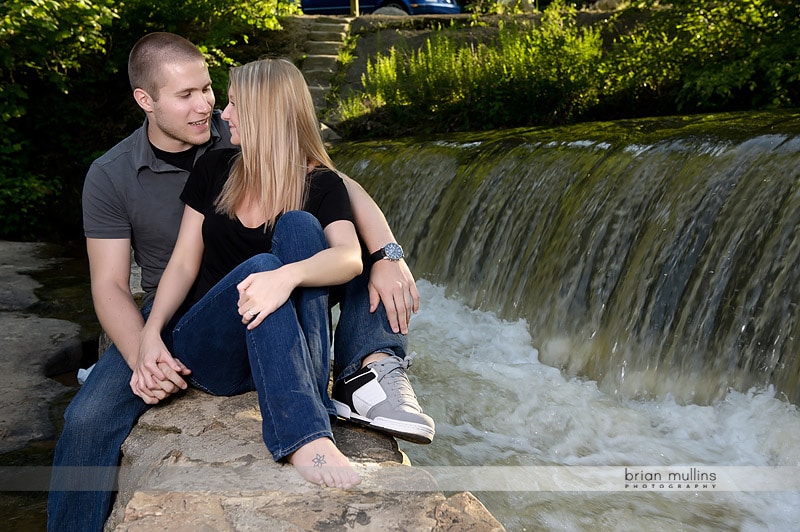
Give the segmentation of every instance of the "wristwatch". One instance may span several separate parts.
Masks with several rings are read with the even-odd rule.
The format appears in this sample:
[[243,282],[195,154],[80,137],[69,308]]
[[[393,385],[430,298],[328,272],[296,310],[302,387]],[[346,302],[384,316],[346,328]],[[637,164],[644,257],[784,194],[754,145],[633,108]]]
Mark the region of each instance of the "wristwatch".
[[402,248],[398,243],[390,242],[380,249],[370,255],[371,263],[374,264],[380,260],[385,259],[392,261],[398,261],[404,257],[404,253]]

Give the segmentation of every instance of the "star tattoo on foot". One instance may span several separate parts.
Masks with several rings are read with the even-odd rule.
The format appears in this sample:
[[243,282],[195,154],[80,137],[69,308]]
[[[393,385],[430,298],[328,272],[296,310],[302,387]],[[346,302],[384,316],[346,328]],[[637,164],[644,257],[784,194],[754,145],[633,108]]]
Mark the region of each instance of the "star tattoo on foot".
[[323,455],[317,454],[313,460],[312,459],[313,465],[313,467],[317,467],[321,468],[324,464],[326,464],[325,456]]

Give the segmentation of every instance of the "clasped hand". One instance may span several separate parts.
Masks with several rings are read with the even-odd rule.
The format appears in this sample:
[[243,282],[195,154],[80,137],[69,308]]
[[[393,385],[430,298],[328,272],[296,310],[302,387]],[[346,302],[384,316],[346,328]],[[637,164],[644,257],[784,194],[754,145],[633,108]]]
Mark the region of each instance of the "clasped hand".
[[192,373],[179,359],[172,357],[158,334],[155,338],[150,338],[146,331],[143,331],[140,345],[140,349],[130,382],[130,386],[134,394],[138,395],[146,404],[155,404],[180,390],[186,389],[188,385],[182,377]]

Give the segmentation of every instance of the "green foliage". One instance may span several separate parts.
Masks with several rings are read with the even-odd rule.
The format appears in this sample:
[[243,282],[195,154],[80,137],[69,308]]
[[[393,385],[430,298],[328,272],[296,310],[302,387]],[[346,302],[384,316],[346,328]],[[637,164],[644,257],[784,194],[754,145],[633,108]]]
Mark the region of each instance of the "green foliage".
[[106,43],[106,37],[102,31],[116,16],[108,1],[92,2],[88,0],[69,1],[43,0],[5,0],[4,5],[5,14],[0,22],[0,70],[4,82],[14,80],[15,75],[28,72],[35,73],[61,87],[65,85],[67,73],[79,67],[81,58],[87,54],[102,51]]
[[224,94],[229,66],[235,62],[229,55],[233,47],[245,46],[250,36],[280,28],[279,17],[298,11],[298,4],[292,0],[253,0],[238,2],[223,0],[124,0],[4,0],[0,21],[0,200],[0,238],[37,238],[58,239],[61,235],[80,236],[80,192],[87,167],[94,158],[130,133],[142,120],[142,113],[131,101],[126,68],[128,52],[135,41],[149,31],[170,31],[184,35],[206,52],[217,93]]
[[0,238],[31,238],[35,236],[37,224],[41,221],[41,209],[47,200],[53,198],[59,191],[59,182],[46,181],[43,177],[29,174],[18,176],[12,176],[5,172],[0,172],[0,216]]
[[[341,114],[345,127],[355,132],[368,128],[374,130],[383,124],[386,131],[419,130],[420,124],[425,124],[428,131],[447,131],[459,129],[484,129],[538,123],[563,123],[573,120],[598,99],[592,79],[601,58],[601,40],[598,32],[589,28],[579,28],[575,23],[575,10],[559,0],[546,9],[539,24],[509,22],[501,28],[496,38],[488,43],[465,43],[445,32],[435,35],[418,51],[392,49],[369,63],[363,81],[364,93],[351,95],[342,103]],[[361,115],[368,115],[366,125],[359,124]]]
[[152,31],[169,31],[183,36],[199,45],[205,45],[212,50],[247,41],[249,36],[255,31],[276,30],[281,28],[279,17],[299,13],[298,3],[284,0],[253,0],[242,2],[232,2],[228,0],[163,0],[157,3],[150,0],[128,0],[123,7],[125,15],[116,29],[120,33],[131,32],[135,38]]
[[800,86],[800,19],[789,3],[766,0],[751,0],[747,2],[710,1],[706,2],[681,2],[669,9],[656,11],[649,23],[620,39],[607,62],[607,91],[610,100],[616,97],[629,102],[633,100],[660,100],[676,102],[676,111],[730,110],[797,105]]
[[648,8],[623,11],[595,29],[575,25],[575,9],[558,0],[546,7],[538,25],[507,23],[492,41],[460,41],[443,30],[416,51],[399,47],[369,63],[361,93],[349,95],[340,105],[343,130],[350,135],[374,135],[507,127],[693,112],[789,107],[800,105],[800,7],[786,0],[751,0],[743,3],[720,0],[674,0],[665,8],[655,0],[642,0]]
[[0,238],[30,236],[41,220],[41,207],[61,189],[60,176],[45,177],[32,166],[31,140],[21,133],[18,123],[31,119],[28,112],[29,105],[39,105],[31,86],[44,84],[57,93],[65,93],[69,88],[68,73],[78,69],[85,56],[103,51],[107,41],[102,29],[116,17],[109,3],[104,1],[6,0],[4,4],[4,14],[0,21],[0,134]]

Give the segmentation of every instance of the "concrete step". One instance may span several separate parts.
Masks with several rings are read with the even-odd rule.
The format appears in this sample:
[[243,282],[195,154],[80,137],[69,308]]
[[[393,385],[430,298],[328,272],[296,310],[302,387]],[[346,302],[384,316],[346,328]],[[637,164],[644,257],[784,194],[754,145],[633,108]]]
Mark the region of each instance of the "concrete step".
[[324,110],[326,96],[330,90],[330,79],[338,70],[337,60],[338,54],[348,33],[352,17],[339,17],[321,16],[316,19],[309,32],[306,47],[307,56],[303,63],[303,74],[309,87],[316,110],[320,112]]
[[311,31],[323,31],[344,32],[348,31],[349,23],[316,23],[311,27]]
[[312,71],[310,72],[302,72],[308,86],[310,87],[328,87],[330,84],[330,80],[331,76],[329,72]]
[[325,101],[327,95],[330,90],[330,87],[314,86],[316,87],[309,87],[310,92],[313,100],[317,109],[324,107]]
[[323,70],[333,72],[335,72],[337,68],[337,56],[333,55],[308,55],[303,62],[303,71],[310,71]]
[[338,41],[310,41],[306,43],[305,50],[309,55],[324,55],[337,54],[343,45],[343,43]]
[[326,86],[330,84],[330,80],[334,72],[329,70],[303,70],[303,75],[306,81],[309,86]]
[[347,16],[329,16],[321,15],[316,17],[315,23],[342,24],[350,24],[356,18]]
[[342,42],[347,35],[345,31],[319,31],[313,30],[308,33],[308,37],[309,41],[335,41]]

